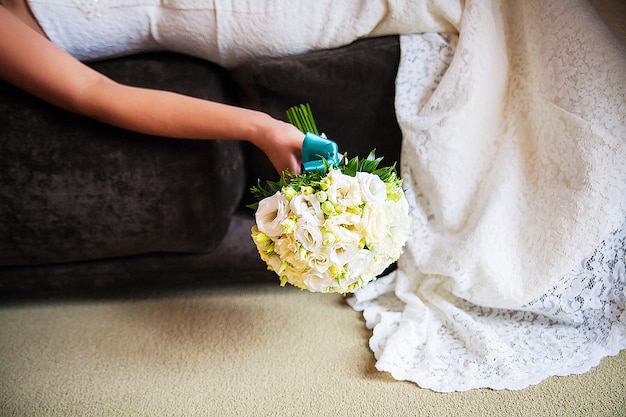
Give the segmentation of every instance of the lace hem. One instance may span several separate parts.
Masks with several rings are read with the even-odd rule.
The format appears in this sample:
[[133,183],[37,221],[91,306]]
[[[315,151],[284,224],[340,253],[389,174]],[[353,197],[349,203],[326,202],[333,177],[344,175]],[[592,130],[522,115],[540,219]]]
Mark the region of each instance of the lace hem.
[[417,292],[422,305],[405,306],[394,294],[394,289],[406,285],[402,272],[397,271],[372,283],[358,292],[348,301],[356,311],[364,311],[367,327],[375,330],[369,344],[377,359],[377,369],[390,372],[395,379],[412,381],[423,387],[443,392],[462,391],[475,388],[520,389],[537,383],[548,377],[583,373],[598,365],[602,358],[615,355],[626,346],[626,221],[616,232],[602,242],[596,250],[549,292],[518,310],[495,309],[478,306],[457,298],[439,288],[422,288]]

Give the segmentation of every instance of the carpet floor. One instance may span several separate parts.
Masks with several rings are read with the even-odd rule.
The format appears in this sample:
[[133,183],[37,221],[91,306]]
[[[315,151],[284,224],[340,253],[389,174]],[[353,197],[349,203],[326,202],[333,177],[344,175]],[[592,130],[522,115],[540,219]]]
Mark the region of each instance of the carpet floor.
[[0,305],[0,415],[6,416],[442,416],[626,416],[626,351],[615,357],[605,358],[598,367],[583,375],[551,378],[538,385],[519,391],[474,390],[469,392],[442,394],[419,388],[415,384],[397,381],[375,369],[373,356],[368,347],[369,332],[360,314],[348,307],[341,295],[314,294],[268,284],[183,290],[95,299],[63,299],[6,303]]

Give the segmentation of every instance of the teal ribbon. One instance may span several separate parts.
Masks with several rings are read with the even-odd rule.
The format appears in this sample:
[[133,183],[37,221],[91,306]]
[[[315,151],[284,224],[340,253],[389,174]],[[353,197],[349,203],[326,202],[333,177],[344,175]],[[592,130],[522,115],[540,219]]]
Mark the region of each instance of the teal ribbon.
[[333,141],[313,133],[309,132],[305,135],[302,150],[302,163],[304,171],[309,172],[314,172],[324,173],[324,159],[326,162],[327,166],[338,166],[339,162],[338,145]]

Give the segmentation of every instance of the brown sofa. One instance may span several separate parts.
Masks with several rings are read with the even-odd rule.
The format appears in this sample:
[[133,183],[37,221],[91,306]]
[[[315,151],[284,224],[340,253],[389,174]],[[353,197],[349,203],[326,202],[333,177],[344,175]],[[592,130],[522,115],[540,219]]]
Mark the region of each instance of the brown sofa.
[[[244,142],[178,140],[147,136],[118,129],[57,109],[5,83],[0,84],[0,299],[81,294],[98,295],[145,289],[275,279],[260,260],[249,235],[254,213],[245,207],[251,200],[248,189],[258,178],[276,179],[277,175],[262,152]],[[345,47],[286,57],[257,59],[230,71],[195,58],[167,53],[154,53],[90,63],[94,68],[123,83],[171,90],[199,97],[261,110],[285,120],[285,110],[295,104],[310,103],[320,128],[339,144],[341,152],[365,156],[373,147],[388,162],[398,160],[401,135],[394,112],[394,85],[399,55],[398,36],[360,40]]]

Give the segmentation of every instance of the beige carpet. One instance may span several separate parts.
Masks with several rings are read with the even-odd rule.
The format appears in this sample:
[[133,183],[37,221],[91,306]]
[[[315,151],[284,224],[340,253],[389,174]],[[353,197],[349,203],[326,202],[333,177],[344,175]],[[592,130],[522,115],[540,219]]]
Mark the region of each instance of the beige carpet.
[[375,369],[373,357],[367,346],[369,334],[360,315],[349,308],[341,296],[313,294],[272,284],[173,292],[134,299],[31,302],[0,305],[0,411],[3,416],[431,416],[611,416],[626,415],[626,353],[606,359],[595,369],[584,375],[550,379],[536,386],[520,391],[477,390],[463,393],[442,394],[422,389],[411,383],[396,381]]

